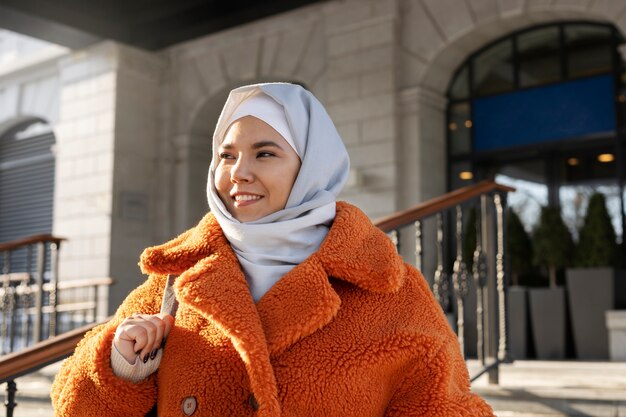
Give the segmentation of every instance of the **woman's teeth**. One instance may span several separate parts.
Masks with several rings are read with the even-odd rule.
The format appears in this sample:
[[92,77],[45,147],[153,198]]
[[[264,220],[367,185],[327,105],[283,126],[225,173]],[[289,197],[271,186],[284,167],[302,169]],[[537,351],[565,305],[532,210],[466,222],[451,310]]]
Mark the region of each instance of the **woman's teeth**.
[[261,198],[261,196],[251,195],[236,195],[235,197],[235,201],[242,201],[257,200]]

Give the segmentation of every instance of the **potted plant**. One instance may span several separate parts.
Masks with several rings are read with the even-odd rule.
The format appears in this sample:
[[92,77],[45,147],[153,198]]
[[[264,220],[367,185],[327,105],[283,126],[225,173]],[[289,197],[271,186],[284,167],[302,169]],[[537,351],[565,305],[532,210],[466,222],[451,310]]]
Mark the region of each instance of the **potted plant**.
[[576,352],[579,359],[608,359],[608,335],[605,323],[605,312],[615,307],[615,268],[617,260],[618,248],[616,241],[616,235],[607,209],[604,195],[600,193],[594,193],[590,198],[583,225],[580,231],[573,261],[575,268],[571,268],[566,271],[569,304]]
[[564,359],[566,347],[566,319],[565,296],[563,287],[557,286],[557,271],[567,266],[572,252],[573,244],[570,233],[562,219],[560,209],[556,207],[542,207],[539,222],[534,231],[533,236],[534,261],[539,266],[548,270],[549,288],[534,288],[529,291],[529,296],[533,334],[536,354],[539,359]]
[[532,265],[532,248],[530,238],[517,214],[513,209],[509,208],[507,212],[507,226],[506,230],[507,256],[511,281],[511,285],[508,290],[507,314],[509,318],[509,344],[511,356],[515,359],[527,359],[528,331],[528,315],[527,288],[523,284],[522,278],[530,272]]

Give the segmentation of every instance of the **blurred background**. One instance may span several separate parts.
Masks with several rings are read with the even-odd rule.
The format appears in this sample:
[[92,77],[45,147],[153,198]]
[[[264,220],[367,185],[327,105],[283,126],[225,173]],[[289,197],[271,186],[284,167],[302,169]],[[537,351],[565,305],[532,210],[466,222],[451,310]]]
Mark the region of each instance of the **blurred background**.
[[[391,218],[412,207],[431,208],[438,197],[450,202],[434,216],[422,211],[389,232],[406,259],[419,265],[459,335],[470,366],[477,365],[476,389],[488,396],[500,415],[626,415],[626,244],[624,240],[626,157],[626,0],[296,0],[256,1],[170,0],[80,1],[0,0],[0,206],[1,348],[4,355],[112,314],[126,295],[144,280],[136,264],[143,248],[164,242],[196,224],[208,209],[205,190],[213,129],[229,91],[239,85],[277,81],[297,82],[313,92],[325,106],[343,138],[352,160],[351,178],[341,198],[361,207],[372,219]],[[507,187],[477,192],[487,180]],[[31,383],[44,385],[54,370]],[[487,370],[491,357],[500,374]]]

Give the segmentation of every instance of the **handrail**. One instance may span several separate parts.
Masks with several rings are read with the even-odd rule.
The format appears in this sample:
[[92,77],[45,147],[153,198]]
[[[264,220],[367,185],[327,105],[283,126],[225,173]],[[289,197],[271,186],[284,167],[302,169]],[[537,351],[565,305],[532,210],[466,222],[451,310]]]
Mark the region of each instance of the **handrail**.
[[22,246],[31,245],[31,244],[51,242],[58,244],[62,241],[68,240],[65,238],[57,237],[50,234],[41,234],[39,235],[35,235],[7,242],[0,243],[0,251],[8,251],[16,249]]
[[79,341],[85,336],[85,334],[96,326],[108,321],[113,317],[109,317],[104,321],[87,325],[73,330],[34,345],[17,352],[8,354],[0,357],[0,383],[4,383],[42,368],[48,365],[71,355]]
[[445,194],[417,205],[413,207],[379,219],[374,222],[375,225],[386,233],[403,226],[450,208],[486,193],[495,192],[514,192],[514,188],[499,184],[489,180],[485,180],[473,185],[467,186]]

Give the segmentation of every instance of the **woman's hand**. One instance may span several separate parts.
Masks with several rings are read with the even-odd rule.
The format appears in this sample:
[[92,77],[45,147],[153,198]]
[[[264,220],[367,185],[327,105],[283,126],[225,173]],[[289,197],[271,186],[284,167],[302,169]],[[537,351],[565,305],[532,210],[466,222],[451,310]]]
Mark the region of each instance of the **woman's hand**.
[[158,350],[169,333],[174,323],[174,319],[170,314],[161,313],[156,315],[140,314],[135,314],[127,318],[117,327],[113,343],[115,347],[130,364],[134,364],[138,354],[144,363],[150,359],[154,359]]

